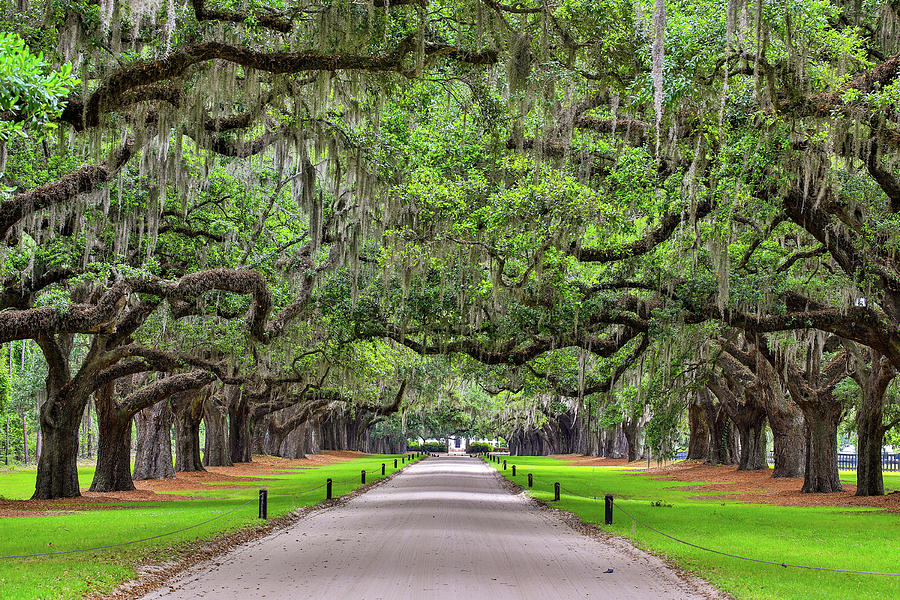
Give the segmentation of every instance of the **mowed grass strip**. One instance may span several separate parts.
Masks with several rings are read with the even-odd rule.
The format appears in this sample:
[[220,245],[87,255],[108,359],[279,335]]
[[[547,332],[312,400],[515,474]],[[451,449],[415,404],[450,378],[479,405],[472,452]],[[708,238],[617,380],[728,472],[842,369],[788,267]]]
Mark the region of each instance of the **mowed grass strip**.
[[[614,525],[604,526],[604,494],[613,493],[616,503],[641,520],[673,536],[720,551],[766,560],[822,567],[900,573],[900,514],[874,509],[818,506],[792,507],[734,502],[720,498],[705,500],[695,498],[704,492],[673,489],[682,486],[705,483],[659,480],[622,467],[575,466],[553,457],[508,457],[508,469],[504,472],[501,464],[489,463],[503,475],[526,488],[528,472],[534,475],[534,487],[530,492],[537,498],[581,517],[584,521],[633,540],[636,545],[668,559],[683,568],[702,577],[738,599],[769,600],[900,599],[900,577],[838,573],[772,566],[725,557],[680,544],[638,525],[620,511],[614,511]],[[885,473],[885,488],[900,489],[900,474]],[[559,503],[553,502],[553,483],[559,481],[563,489]],[[844,472],[842,478],[853,484],[856,475]],[[517,465],[517,475],[513,479],[511,465]]]
[[[49,600],[82,598],[86,593],[106,593],[135,575],[136,566],[147,561],[160,562],[171,559],[188,543],[263,524],[258,518],[258,489],[268,488],[268,514],[270,518],[282,516],[299,507],[314,505],[325,499],[325,480],[332,477],[334,498],[361,488],[361,470],[365,469],[367,484],[381,479],[381,464],[386,463],[386,477],[408,464],[398,463],[398,469],[393,469],[393,460],[401,455],[370,455],[345,461],[265,475],[266,480],[230,481],[208,484],[201,490],[183,490],[171,493],[202,498],[159,502],[122,502],[119,508],[92,509],[50,516],[0,518],[0,556],[58,551],[114,544],[157,535],[190,526],[227,512],[250,500],[246,506],[214,521],[180,533],[128,546],[77,553],[21,559],[0,559],[0,599],[5,600]],[[7,499],[27,499],[34,490],[35,470],[0,472],[0,497]],[[91,480],[93,468],[78,469],[82,486]]]

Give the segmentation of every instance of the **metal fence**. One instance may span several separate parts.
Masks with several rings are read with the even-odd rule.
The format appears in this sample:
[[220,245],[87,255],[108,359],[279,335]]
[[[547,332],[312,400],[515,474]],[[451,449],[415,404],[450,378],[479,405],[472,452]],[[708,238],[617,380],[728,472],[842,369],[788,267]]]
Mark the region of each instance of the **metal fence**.
[[[858,455],[854,453],[837,453],[838,469],[857,471]],[[885,454],[882,454],[882,469],[885,471],[891,471],[900,472],[900,454]],[[675,454],[675,460],[684,460],[687,456],[687,452],[682,451]],[[774,464],[774,457],[772,453],[768,453],[767,459],[770,464]]]

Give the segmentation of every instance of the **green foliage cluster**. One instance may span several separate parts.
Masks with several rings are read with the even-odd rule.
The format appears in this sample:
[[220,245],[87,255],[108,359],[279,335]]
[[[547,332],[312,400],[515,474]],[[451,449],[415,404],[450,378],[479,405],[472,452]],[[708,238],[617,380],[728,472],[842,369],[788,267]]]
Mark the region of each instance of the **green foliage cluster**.
[[15,120],[0,120],[0,142],[6,142],[15,137],[32,136],[39,139],[57,127],[55,121],[61,114],[65,104],[64,100],[71,88],[78,84],[78,79],[73,76],[73,65],[65,63],[55,70],[44,57],[43,53],[33,54],[18,34],[0,32],[0,111],[16,115]]
[[494,446],[488,443],[480,442],[472,442],[467,445],[467,450],[470,454],[474,454],[487,453],[495,451]]
[[408,445],[409,451],[432,452],[447,452],[447,446],[445,442],[413,442]]

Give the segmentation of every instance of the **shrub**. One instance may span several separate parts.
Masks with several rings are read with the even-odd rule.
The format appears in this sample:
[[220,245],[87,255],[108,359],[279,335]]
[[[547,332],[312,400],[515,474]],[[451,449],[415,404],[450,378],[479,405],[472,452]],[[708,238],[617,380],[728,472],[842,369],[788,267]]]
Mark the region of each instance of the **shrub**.
[[446,452],[447,448],[446,443],[442,442],[426,442],[421,445],[421,450],[425,452]]
[[413,442],[408,445],[408,451],[429,452],[446,452],[447,448],[445,442],[427,442],[423,443]]
[[467,451],[474,454],[481,453],[494,452],[494,447],[490,444],[482,442],[473,442],[468,445]]

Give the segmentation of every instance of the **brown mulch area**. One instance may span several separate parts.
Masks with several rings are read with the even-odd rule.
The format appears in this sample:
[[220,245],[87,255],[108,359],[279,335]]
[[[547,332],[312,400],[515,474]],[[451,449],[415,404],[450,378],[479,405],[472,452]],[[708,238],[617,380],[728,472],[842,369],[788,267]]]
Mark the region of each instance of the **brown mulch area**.
[[639,475],[665,480],[689,482],[709,482],[704,484],[683,486],[677,489],[717,493],[712,495],[697,496],[696,499],[711,500],[733,500],[743,502],[789,506],[825,506],[881,508],[894,512],[900,512],[900,491],[877,497],[855,497],[856,486],[844,483],[844,492],[824,494],[801,494],[803,478],[771,478],[771,469],[755,471],[738,471],[736,466],[713,466],[691,461],[683,461],[673,465],[649,470]]
[[326,451],[321,454],[309,456],[305,459],[287,459],[270,456],[255,455],[251,463],[238,463],[232,467],[208,467],[206,472],[176,473],[176,479],[135,481],[135,491],[101,493],[82,490],[82,497],[52,500],[10,500],[0,499],[0,517],[30,517],[59,515],[84,510],[120,509],[119,503],[180,501],[201,498],[196,496],[170,494],[165,492],[212,489],[205,484],[213,482],[234,482],[236,485],[216,485],[223,488],[240,488],[237,482],[264,481],[275,475],[285,473],[292,469],[308,468],[342,462],[365,455],[359,452],[341,451]]

